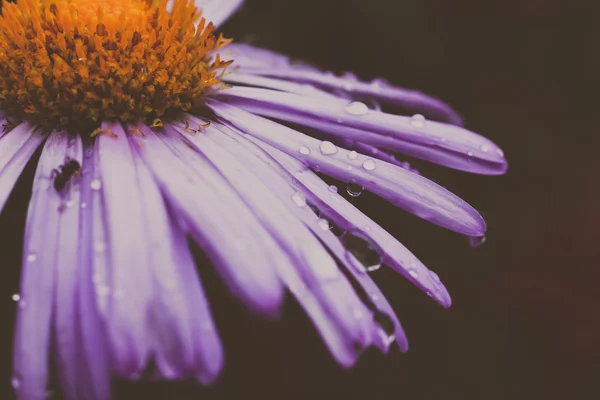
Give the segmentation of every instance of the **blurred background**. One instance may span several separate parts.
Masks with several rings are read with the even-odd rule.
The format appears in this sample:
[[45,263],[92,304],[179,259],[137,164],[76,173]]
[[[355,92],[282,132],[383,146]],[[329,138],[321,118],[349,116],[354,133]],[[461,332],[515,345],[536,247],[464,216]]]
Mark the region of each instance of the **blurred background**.
[[[226,348],[227,362],[222,378],[210,389],[188,384],[117,385],[118,399],[235,399],[251,397],[266,399],[456,399],[467,400],[599,398],[600,356],[600,295],[599,212],[600,132],[597,126],[600,60],[599,2],[590,0],[507,0],[502,2],[473,0],[247,0],[245,5],[222,29],[230,37],[291,55],[337,73],[352,71],[365,80],[382,77],[397,85],[418,89],[448,101],[466,118],[468,128],[492,139],[503,148],[511,165],[507,176],[483,178],[417,162],[413,164],[425,175],[449,188],[482,212],[490,227],[486,244],[472,249],[466,239],[413,217],[366,193],[352,200],[400,240],[441,277],[453,296],[453,307],[445,311],[396,274],[383,268],[372,275],[397,311],[409,337],[411,348],[404,356],[395,349],[385,357],[369,349],[352,371],[344,371],[334,363],[304,314],[290,300],[281,323],[255,319],[229,297],[218,279],[207,270],[204,277]],[[9,394],[12,326],[15,306],[10,297],[18,291],[20,248],[30,182],[24,177],[0,219],[0,285],[2,390]],[[61,398],[59,393],[51,392],[49,398]]]

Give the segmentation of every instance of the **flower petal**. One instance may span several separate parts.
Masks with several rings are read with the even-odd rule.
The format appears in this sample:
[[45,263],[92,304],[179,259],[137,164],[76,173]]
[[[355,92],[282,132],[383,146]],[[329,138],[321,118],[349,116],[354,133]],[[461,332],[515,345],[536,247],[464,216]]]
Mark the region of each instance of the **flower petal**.
[[402,88],[391,85],[383,80],[375,80],[371,82],[362,82],[350,73],[340,77],[308,66],[295,63],[286,56],[264,49],[237,43],[227,47],[240,71],[249,74],[265,76],[306,83],[328,90],[340,90],[355,96],[362,96],[399,105],[413,111],[426,114],[432,118],[458,125],[463,125],[462,117],[448,105],[440,100],[417,91]]
[[290,262],[253,214],[241,201],[238,196],[232,189],[214,170],[212,166],[206,163],[180,140],[162,140],[150,129],[142,125],[136,127],[145,134],[139,141],[137,149],[157,180],[171,207],[177,216],[185,221],[187,229],[216,265],[217,271],[222,275],[234,294],[240,297],[250,308],[263,314],[276,315],[283,299],[283,287],[276,273],[276,264]]
[[[20,399],[45,399],[48,379],[48,368],[51,333],[51,325],[55,304],[60,303],[62,316],[65,310],[63,300],[74,302],[72,282],[68,282],[77,264],[77,236],[72,233],[77,231],[77,209],[65,216],[59,211],[65,200],[54,188],[50,177],[53,169],[62,164],[67,152],[68,140],[65,134],[53,133],[45,144],[37,169],[27,219],[19,306],[17,318],[13,359],[14,363],[13,385]],[[73,373],[72,364],[62,370],[64,376]],[[56,292],[59,285],[68,292],[63,296]],[[59,354],[60,359],[69,358],[68,350],[61,348],[66,351]],[[25,141],[30,142],[34,136],[23,135]],[[60,342],[64,339],[63,332],[57,332],[62,336],[56,339]],[[64,268],[66,278],[61,275]]]
[[94,238],[94,252],[101,260],[105,257],[107,268],[105,276],[97,269],[95,275],[101,310],[105,309],[105,317],[112,354],[113,369],[120,377],[135,378],[142,372],[147,363],[151,347],[150,338],[147,331],[149,307],[152,301],[154,292],[151,277],[147,270],[150,260],[145,239],[145,218],[139,206],[145,201],[138,189],[138,182],[130,148],[122,128],[119,124],[103,123],[102,128],[113,132],[115,137],[105,134],[98,135],[95,145],[95,171],[97,176],[91,183],[93,190],[101,190],[103,207],[99,209],[106,235],[105,239]]
[[34,132],[34,127],[28,123],[22,123],[9,132],[4,135],[0,136],[0,211],[2,210],[11,192],[13,187],[25,166],[38,147],[43,142],[44,137],[38,133]]
[[269,120],[250,114],[238,108],[210,99],[207,104],[219,116],[229,121],[241,130],[301,160],[306,164],[342,181],[355,182],[400,207],[424,219],[441,226],[469,236],[482,236],[486,229],[484,221],[478,213],[464,201],[438,185],[420,176],[383,161],[377,161],[359,154],[354,157],[346,150],[327,145],[322,149],[325,143],[305,135]]
[[[228,151],[243,164],[243,169],[251,172],[262,180],[271,192],[282,202],[289,204],[289,208],[295,216],[305,224],[320,241],[326,245],[354,277],[371,297],[376,308],[388,314],[393,321],[395,329],[394,334],[403,350],[407,349],[406,337],[389,304],[371,279],[366,275],[364,270],[359,271],[354,265],[349,264],[346,252],[338,238],[328,229],[323,227],[322,222],[304,202],[297,203],[299,194],[302,189],[296,185],[290,177],[278,173],[275,165],[276,161],[267,155],[262,149],[233,130],[220,124],[216,126],[221,134],[216,129],[203,132],[201,136],[187,136],[192,142],[196,143],[207,137]],[[387,350],[390,334],[387,334],[383,350]],[[378,334],[375,339],[380,339],[382,335]],[[379,333],[381,328],[377,326],[376,329]]]
[[[185,136],[218,170],[240,195],[286,252],[292,258],[294,265],[278,265],[283,281],[290,282],[286,277],[295,276],[295,270],[299,273],[305,285],[323,305],[333,321],[343,335],[346,353],[340,355],[333,349],[335,357],[342,362],[347,359],[352,359],[356,353],[356,346],[365,347],[371,340],[370,325],[363,319],[356,316],[366,316],[369,312],[357,296],[349,283],[341,273],[335,262],[319,242],[290,209],[293,204],[290,196],[285,198],[285,204],[270,191],[263,182],[264,177],[255,175],[225,148],[232,141],[214,128],[207,128],[201,135]],[[226,143],[220,143],[219,138],[225,139]]]
[[457,126],[389,114],[370,110],[363,103],[343,103],[306,97],[295,94],[257,88],[236,87],[219,93],[220,97],[250,112],[261,115],[312,127],[342,138],[366,143],[400,152],[453,168],[475,173],[496,175],[504,173],[507,168],[507,163],[501,150],[494,143],[483,137]]
[[195,0],[195,6],[202,10],[202,15],[208,22],[212,22],[217,28],[228,19],[242,4],[245,0]]

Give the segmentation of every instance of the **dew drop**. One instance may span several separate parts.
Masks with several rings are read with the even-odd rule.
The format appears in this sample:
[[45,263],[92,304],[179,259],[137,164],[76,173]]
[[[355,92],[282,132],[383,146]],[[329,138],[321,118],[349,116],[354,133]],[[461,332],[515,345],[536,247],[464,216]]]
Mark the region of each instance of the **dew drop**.
[[306,198],[304,194],[300,192],[296,192],[292,195],[292,199],[295,204],[299,207],[304,207],[307,205],[306,200]]
[[414,277],[412,278],[417,279],[418,277],[418,273],[416,269],[414,268],[409,268],[408,271],[411,277]]
[[84,209],[87,208],[87,204],[88,203],[82,202],[80,206],[83,210]]
[[[379,269],[382,263],[382,258],[378,248],[369,238],[365,236],[359,231],[351,231],[344,233],[340,239],[348,254],[351,255],[369,272],[373,272]],[[353,257],[349,257],[350,261],[354,262]]]
[[362,165],[365,170],[369,171],[373,171],[376,167],[376,166],[375,162],[371,159],[368,159],[364,161]]
[[331,155],[337,153],[338,149],[337,148],[332,142],[328,141],[322,141],[320,145],[320,150],[322,154],[327,155]]
[[21,386],[21,380],[17,377],[12,377],[11,382],[13,389],[19,389]]
[[338,189],[337,186],[333,185],[330,185],[328,188],[329,192],[334,193],[338,193]]
[[354,160],[358,158],[358,153],[356,151],[352,151],[348,153],[348,157],[350,160]]
[[19,302],[20,298],[21,298],[19,294],[13,294],[12,296],[12,300],[15,302]]
[[70,200],[65,203],[65,204],[67,208],[71,208],[74,204],[74,201]]
[[473,157],[474,155],[474,153],[470,151],[467,153],[468,158],[469,157]]
[[362,186],[353,180],[347,184],[346,189],[347,193],[351,196],[353,197],[357,197],[361,195],[364,189]]
[[102,185],[101,181],[98,179],[94,179],[90,184],[90,188],[93,190],[97,191],[101,189]]
[[488,145],[484,144],[483,143],[480,147],[481,151],[484,152],[488,152],[490,148],[489,147]]
[[436,283],[440,283],[440,279],[438,275],[433,271],[431,271],[430,269],[429,274],[432,280]]
[[27,262],[33,263],[34,262],[37,260],[37,255],[34,253],[30,253],[26,258]]
[[318,222],[319,228],[324,231],[327,231],[331,229],[331,227],[328,220],[322,218],[318,220]]
[[481,246],[485,243],[487,239],[486,236],[482,236],[478,237],[468,237],[468,241],[470,246],[473,248],[477,248]]
[[504,153],[501,149],[497,149],[496,152],[500,157],[504,157]]
[[379,333],[382,337],[386,345],[389,346],[395,341],[395,326],[394,322],[391,317],[387,314],[379,310],[376,310],[373,315],[373,319],[380,329]]
[[415,114],[417,115],[412,116],[410,120],[410,123],[413,127],[418,128],[422,128],[425,126],[426,120],[424,116],[420,114]]
[[367,114],[369,112],[369,108],[365,104],[361,102],[356,101],[350,103],[344,107],[344,110],[349,114],[359,116]]
[[309,155],[310,153],[310,149],[308,147],[304,146],[303,146],[298,149],[299,153],[305,155]]

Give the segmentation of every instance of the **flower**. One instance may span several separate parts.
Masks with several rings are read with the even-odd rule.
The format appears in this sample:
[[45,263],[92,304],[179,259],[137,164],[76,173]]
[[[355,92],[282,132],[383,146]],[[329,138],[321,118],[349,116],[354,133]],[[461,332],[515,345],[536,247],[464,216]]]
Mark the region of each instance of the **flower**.
[[[136,380],[150,367],[163,379],[196,379],[204,384],[214,381],[223,367],[223,349],[187,243],[188,236],[201,246],[234,295],[259,315],[277,317],[286,290],[290,292],[310,317],[333,356],[342,366],[352,367],[364,347],[375,346],[385,353],[395,341],[404,352],[409,346],[394,311],[366,272],[384,263],[404,276],[446,308],[451,298],[436,274],[430,271],[398,241],[323,181],[315,171],[347,183],[350,196],[367,190],[424,219],[467,236],[482,237],[486,223],[473,208],[452,193],[416,173],[386,151],[401,153],[476,174],[504,174],[508,164],[496,144],[461,127],[462,120],[448,105],[425,95],[393,86],[381,80],[365,83],[350,75],[340,77],[295,62],[277,53],[231,42],[214,31],[241,4],[241,0],[174,0],[168,3],[156,0],[21,0],[16,4],[5,4],[0,21],[0,107],[3,130],[0,136],[0,210],[27,161],[42,147],[28,213],[15,342],[13,384],[19,399],[44,399],[50,354],[54,354],[66,399],[109,399],[111,375]],[[441,123],[421,116],[405,117],[371,109],[357,99],[366,98],[399,105],[427,114]],[[289,124],[309,130],[310,136],[291,128]],[[332,224],[344,232],[340,237],[332,232]],[[359,297],[353,283],[368,295]]]

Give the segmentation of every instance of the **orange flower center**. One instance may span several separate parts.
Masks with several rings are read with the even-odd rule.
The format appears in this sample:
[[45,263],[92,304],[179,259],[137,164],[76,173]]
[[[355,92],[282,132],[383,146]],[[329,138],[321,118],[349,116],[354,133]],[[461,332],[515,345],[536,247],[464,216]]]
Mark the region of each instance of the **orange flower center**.
[[231,41],[214,35],[212,23],[207,23],[191,0],[174,0],[171,12],[166,10],[166,0],[19,0],[18,4],[5,3],[0,18],[0,110],[7,115],[23,120],[32,120],[48,129],[66,128],[70,131],[88,134],[104,119],[120,120],[125,123],[147,121],[171,117],[178,113],[201,109],[206,96],[222,86],[220,78],[231,61],[221,61],[218,51]]

